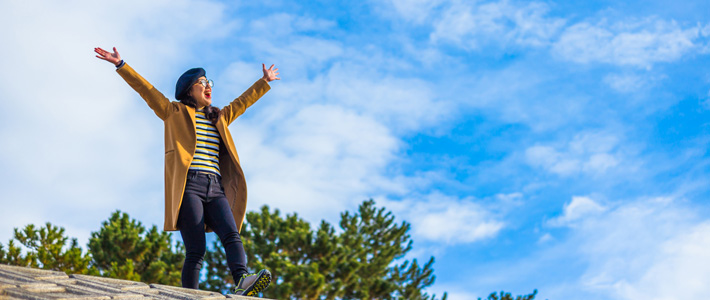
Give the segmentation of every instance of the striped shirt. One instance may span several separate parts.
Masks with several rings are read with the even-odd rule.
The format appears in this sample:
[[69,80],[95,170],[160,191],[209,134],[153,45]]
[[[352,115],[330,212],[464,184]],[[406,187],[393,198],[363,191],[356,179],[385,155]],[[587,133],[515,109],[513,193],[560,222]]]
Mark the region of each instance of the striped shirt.
[[219,149],[221,140],[218,131],[211,121],[207,119],[203,111],[197,110],[195,115],[196,119],[196,130],[197,140],[196,151],[192,162],[188,170],[210,172],[220,175],[219,164]]

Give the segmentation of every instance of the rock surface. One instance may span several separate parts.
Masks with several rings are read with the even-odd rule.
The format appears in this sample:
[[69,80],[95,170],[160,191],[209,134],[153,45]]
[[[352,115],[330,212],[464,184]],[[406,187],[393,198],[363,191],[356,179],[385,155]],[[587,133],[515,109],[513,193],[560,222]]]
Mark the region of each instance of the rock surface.
[[145,300],[150,299],[242,299],[262,299],[250,297],[233,295],[224,295],[214,292],[182,288],[157,284],[147,284],[139,282],[84,275],[68,275],[63,272],[5,265],[0,264],[0,300],[13,299],[20,299],[39,300],[50,299],[54,300],[65,299],[124,299],[128,300],[137,299]]

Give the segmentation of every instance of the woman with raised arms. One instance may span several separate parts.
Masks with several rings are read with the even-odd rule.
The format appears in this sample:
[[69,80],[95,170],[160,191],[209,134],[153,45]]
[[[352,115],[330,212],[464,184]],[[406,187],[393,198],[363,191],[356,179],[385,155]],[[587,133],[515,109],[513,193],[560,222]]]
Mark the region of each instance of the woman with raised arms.
[[253,296],[264,290],[272,280],[269,270],[262,270],[255,274],[248,274],[244,249],[239,233],[246,214],[246,184],[239,160],[228,126],[270,89],[269,82],[280,79],[273,65],[268,69],[262,64],[263,76],[242,94],[222,109],[211,106],[213,82],[207,79],[205,69],[195,68],[188,70],[179,77],[176,84],[175,98],[179,101],[171,101],[121,59],[115,46],[112,53],[101,48],[94,48],[98,58],[109,62],[116,66],[118,74],[146,101],[148,105],[164,123],[165,131],[165,209],[164,230],[169,231],[179,230],[186,248],[186,254],[181,277],[183,287],[197,289],[206,247],[205,231],[213,230],[219,236],[226,254],[229,268],[235,283],[233,294]]

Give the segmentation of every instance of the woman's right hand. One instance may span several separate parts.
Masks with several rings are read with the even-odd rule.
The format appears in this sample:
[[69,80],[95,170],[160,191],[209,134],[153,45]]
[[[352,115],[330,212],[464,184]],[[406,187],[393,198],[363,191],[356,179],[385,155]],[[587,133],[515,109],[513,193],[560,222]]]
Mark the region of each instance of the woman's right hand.
[[99,55],[96,55],[97,58],[108,61],[118,67],[122,59],[115,47],[113,47],[113,53],[107,51],[99,47],[97,47],[93,50]]

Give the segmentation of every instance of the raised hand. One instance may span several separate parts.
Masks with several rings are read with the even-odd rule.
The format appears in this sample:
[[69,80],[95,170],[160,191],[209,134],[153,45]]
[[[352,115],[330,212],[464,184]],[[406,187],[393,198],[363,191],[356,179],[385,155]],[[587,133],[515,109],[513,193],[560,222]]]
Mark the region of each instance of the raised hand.
[[270,82],[274,80],[280,80],[280,78],[276,76],[279,75],[278,68],[274,69],[274,65],[272,64],[270,68],[268,69],[267,70],[264,64],[262,64],[263,72],[264,74],[263,79],[264,79],[268,82]]
[[97,47],[93,50],[99,55],[96,55],[97,58],[107,61],[117,66],[118,66],[121,61],[122,60],[120,55],[115,47],[113,47],[113,53],[111,53],[99,47]]

